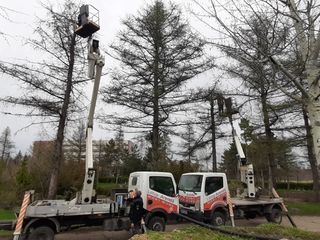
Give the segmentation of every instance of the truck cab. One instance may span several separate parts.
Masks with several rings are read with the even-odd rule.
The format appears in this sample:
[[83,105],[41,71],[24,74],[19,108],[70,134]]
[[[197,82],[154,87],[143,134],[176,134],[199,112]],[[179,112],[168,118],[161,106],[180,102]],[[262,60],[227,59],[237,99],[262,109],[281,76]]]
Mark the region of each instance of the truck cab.
[[128,191],[137,189],[141,191],[141,196],[143,200],[144,209],[146,210],[146,214],[145,221],[149,229],[154,230],[161,231],[165,231],[165,224],[168,218],[171,214],[179,212],[179,199],[176,197],[177,193],[177,187],[172,173],[166,172],[152,172],[143,171],[139,172],[134,172],[129,175]]
[[187,173],[182,175],[180,179],[178,189],[180,213],[186,215],[208,222],[215,225],[222,225],[226,222],[228,214],[227,205],[227,199],[228,185],[226,175],[223,173],[195,172],[197,173]]

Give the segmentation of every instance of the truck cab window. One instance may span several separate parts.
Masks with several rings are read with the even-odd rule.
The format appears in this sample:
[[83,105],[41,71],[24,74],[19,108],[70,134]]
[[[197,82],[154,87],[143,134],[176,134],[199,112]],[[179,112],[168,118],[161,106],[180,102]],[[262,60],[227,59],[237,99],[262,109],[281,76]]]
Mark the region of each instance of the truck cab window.
[[208,196],[209,195],[217,191],[222,188],[223,188],[223,178],[221,177],[207,177],[205,183],[205,192]]
[[202,181],[203,177],[202,175],[183,175],[180,179],[179,186],[179,190],[183,191],[200,192],[201,190]]
[[149,188],[160,193],[164,194],[168,196],[174,196],[175,194],[175,192],[173,182],[171,177],[163,177],[153,176],[149,178]]

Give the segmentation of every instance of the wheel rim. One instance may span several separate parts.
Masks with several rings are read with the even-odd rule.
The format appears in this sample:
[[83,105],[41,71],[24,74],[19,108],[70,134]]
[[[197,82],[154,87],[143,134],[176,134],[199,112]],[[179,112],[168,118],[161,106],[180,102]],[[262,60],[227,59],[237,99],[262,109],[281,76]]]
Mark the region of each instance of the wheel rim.
[[274,214],[274,222],[279,223],[281,223],[282,219],[282,215],[280,211],[275,211]]
[[154,223],[153,226],[153,230],[156,231],[162,231],[162,225],[159,223]]
[[219,216],[220,217],[216,217],[215,220],[216,225],[219,226],[224,224],[224,222],[223,218]]

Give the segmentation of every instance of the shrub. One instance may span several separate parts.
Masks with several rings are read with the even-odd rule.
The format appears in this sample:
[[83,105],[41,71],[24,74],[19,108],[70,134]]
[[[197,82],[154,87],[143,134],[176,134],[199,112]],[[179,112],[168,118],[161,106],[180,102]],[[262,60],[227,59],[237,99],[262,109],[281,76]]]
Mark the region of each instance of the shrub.
[[[100,177],[98,180],[99,183],[116,183],[116,177]],[[126,176],[119,176],[118,178],[118,182],[119,184],[123,184],[128,182],[128,177]]]
[[14,191],[1,191],[0,194],[0,200],[1,198],[0,204],[0,208],[3,208],[8,209],[18,205],[21,200],[23,199],[17,199],[16,192]]
[[239,189],[241,193],[242,191],[243,193],[244,188],[243,184],[240,181],[232,179],[233,180],[229,180],[228,183],[229,191],[231,196],[236,196],[237,194],[237,189]]
[[277,182],[276,185],[276,189],[282,189],[299,190],[312,190],[313,188],[313,183],[311,182]]

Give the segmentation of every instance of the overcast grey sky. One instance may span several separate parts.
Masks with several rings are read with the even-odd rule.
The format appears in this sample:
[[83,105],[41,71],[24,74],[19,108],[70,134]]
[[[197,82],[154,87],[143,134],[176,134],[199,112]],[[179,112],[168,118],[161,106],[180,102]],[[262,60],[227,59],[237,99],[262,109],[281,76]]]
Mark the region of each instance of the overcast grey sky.
[[[39,0],[29,0],[24,2],[17,0],[6,0],[1,2],[0,6],[6,8],[6,13],[0,12],[3,17],[1,20],[1,31],[7,35],[0,38],[1,53],[0,60],[12,62],[22,59],[41,59],[41,55],[25,44],[25,40],[33,35],[34,24],[36,21],[36,17],[45,17],[45,11],[41,6]],[[153,2],[149,0],[91,0],[84,2],[94,5],[100,12],[100,23],[101,29],[99,32],[99,40],[104,46],[108,46],[115,38],[117,33],[121,28],[121,20],[127,16],[135,13],[147,4]],[[0,114],[0,131],[2,132],[6,126],[10,127],[17,150],[27,151],[34,140],[42,140],[54,138],[55,132],[50,129],[50,125],[37,125],[26,127],[33,122],[38,120],[36,119]],[[209,31],[201,24],[197,22],[187,10],[193,7],[191,0],[175,0],[171,2],[179,4],[183,10],[185,16],[190,22],[195,31],[198,31],[207,36],[211,36]],[[11,94],[16,95],[21,91],[17,81],[6,77],[0,74],[0,98]],[[206,73],[192,82],[193,86],[205,86],[217,76]],[[113,137],[113,133],[101,129],[97,124],[94,133],[94,139]],[[20,112],[22,109],[18,107],[14,108],[5,106],[1,104],[0,106],[1,112]],[[110,80],[108,75],[103,77],[102,84],[104,84]],[[107,57],[106,62],[106,67],[110,67],[113,63]],[[87,84],[85,91],[89,93],[91,90],[91,85]],[[56,0],[55,3],[64,2],[61,0]],[[97,110],[102,109],[98,106]]]
[[[2,17],[1,20],[1,31],[7,35],[0,38],[1,60],[10,62],[28,58],[29,59],[41,59],[41,56],[27,45],[25,45],[26,38],[32,37],[34,27],[37,17],[41,18],[45,17],[45,10],[42,8],[39,0],[29,0],[24,2],[17,0],[1,1],[0,6],[4,8],[0,13]],[[115,1],[92,0],[86,2],[96,7],[100,12],[100,21],[101,29],[99,32],[99,37],[102,44],[106,46],[112,42],[120,28],[121,20],[129,14],[132,14],[148,2],[144,0],[119,0]],[[25,127],[38,120],[27,118],[0,114],[0,131],[2,132],[7,125],[12,131],[12,136],[17,148],[23,151],[27,150],[34,140],[53,138],[54,132],[50,130],[50,126],[46,125],[37,125],[26,128]],[[17,81],[0,74],[0,97],[17,94],[21,91]],[[1,105],[1,112],[20,112],[23,110],[18,107],[14,108]],[[95,131],[96,138],[100,138],[101,131]],[[85,87],[87,92],[91,91],[91,84]],[[55,4],[64,1],[51,1]],[[108,79],[103,79],[103,81],[108,81]]]

